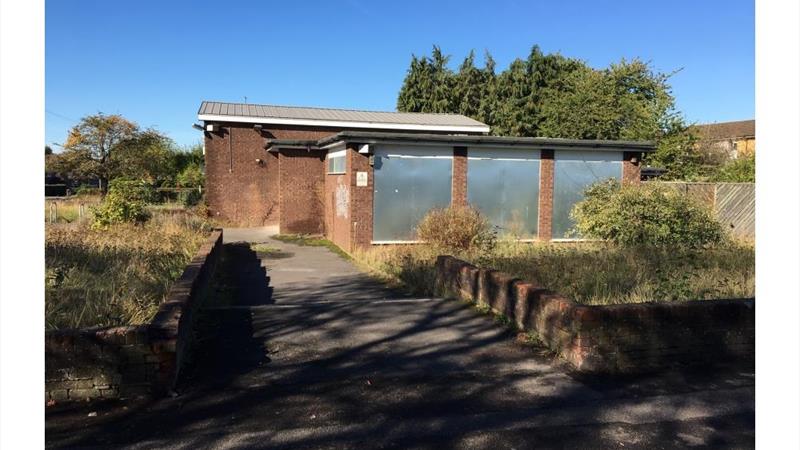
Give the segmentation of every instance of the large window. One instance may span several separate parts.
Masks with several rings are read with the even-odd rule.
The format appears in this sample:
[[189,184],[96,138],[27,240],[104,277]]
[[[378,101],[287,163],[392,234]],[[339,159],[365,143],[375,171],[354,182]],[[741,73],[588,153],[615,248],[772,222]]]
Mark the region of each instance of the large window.
[[379,242],[406,241],[416,240],[416,227],[418,223],[430,209],[448,207],[451,201],[452,147],[427,147],[382,146],[375,149],[374,158],[374,195],[373,240]]
[[558,238],[580,237],[568,235],[569,231],[574,227],[574,221],[570,218],[570,213],[574,205],[583,199],[583,191],[592,184],[605,179],[613,178],[620,180],[622,176],[622,152],[595,151],[555,151],[555,162],[553,207],[552,228],[553,238]]
[[537,237],[538,219],[540,156],[540,150],[504,149],[487,149],[469,148],[468,155],[467,190],[469,203],[479,209],[497,229],[499,236],[526,238]]
[[344,174],[346,171],[346,150],[342,150],[334,152],[328,153],[327,158],[327,172],[330,174]]

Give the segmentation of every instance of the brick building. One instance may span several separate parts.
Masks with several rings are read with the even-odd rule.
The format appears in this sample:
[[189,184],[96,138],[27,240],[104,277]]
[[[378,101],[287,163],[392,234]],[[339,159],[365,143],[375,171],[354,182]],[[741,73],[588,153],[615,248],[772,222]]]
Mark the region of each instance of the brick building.
[[587,185],[607,177],[638,183],[641,153],[654,151],[650,142],[578,140],[489,136],[489,126],[461,115],[381,112],[202,102],[198,115],[205,136],[206,192],[210,214],[241,226],[270,226],[280,233],[323,234],[345,250],[377,244],[415,241],[415,225],[430,208],[471,204],[487,215],[500,233],[520,239],[545,240],[566,239],[572,225],[568,213]]

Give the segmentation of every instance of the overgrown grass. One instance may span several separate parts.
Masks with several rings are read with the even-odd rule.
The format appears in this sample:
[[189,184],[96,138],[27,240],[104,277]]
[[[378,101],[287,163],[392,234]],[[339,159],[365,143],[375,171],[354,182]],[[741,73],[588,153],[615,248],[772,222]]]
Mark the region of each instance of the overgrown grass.
[[339,256],[347,260],[351,260],[352,258],[349,254],[332,242],[320,236],[287,234],[280,234],[271,237],[274,239],[283,242],[284,242],[302,246],[314,246],[325,247]]
[[[84,195],[61,199],[45,199],[45,222],[48,223],[54,218],[56,223],[73,223],[82,220],[89,220],[91,217],[90,207],[99,204],[101,200],[100,195]],[[80,216],[81,205],[83,205],[83,217]]]
[[[677,301],[753,297],[755,288],[754,248],[748,245],[732,244],[709,249],[661,249],[649,247],[627,248],[601,243],[561,243],[557,244],[502,242],[490,253],[465,253],[454,255],[483,267],[490,267],[523,279],[535,282],[584,304],[603,304],[636,303],[656,301]],[[435,257],[442,252],[426,245],[381,247],[354,253],[357,262],[375,272],[404,285],[417,295],[432,295]]]
[[412,295],[425,297],[434,295],[432,288],[435,278],[434,266],[436,258],[439,253],[431,246],[418,244],[420,245],[402,245],[380,246],[367,249],[358,249],[353,252],[354,261],[364,270],[368,271],[371,275],[395,287],[400,287]]
[[46,273],[45,286],[45,310],[46,328],[51,329],[140,324],[149,321],[155,313],[173,281],[179,276],[210,230],[207,222],[199,217],[187,214],[156,215],[144,225],[121,224],[111,226],[104,230],[93,230],[86,224],[49,224],[46,229],[45,254]]

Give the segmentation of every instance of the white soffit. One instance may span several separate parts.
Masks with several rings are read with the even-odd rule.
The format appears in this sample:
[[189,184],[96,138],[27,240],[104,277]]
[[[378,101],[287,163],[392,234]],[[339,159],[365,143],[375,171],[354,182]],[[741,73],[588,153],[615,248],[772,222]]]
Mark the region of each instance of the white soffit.
[[339,128],[378,129],[455,132],[471,132],[488,133],[491,129],[487,126],[447,125],[403,124],[399,123],[360,122],[352,121],[325,120],[307,119],[285,118],[238,116],[221,115],[199,114],[197,119],[208,122],[220,122],[253,123],[286,125],[330,127]]

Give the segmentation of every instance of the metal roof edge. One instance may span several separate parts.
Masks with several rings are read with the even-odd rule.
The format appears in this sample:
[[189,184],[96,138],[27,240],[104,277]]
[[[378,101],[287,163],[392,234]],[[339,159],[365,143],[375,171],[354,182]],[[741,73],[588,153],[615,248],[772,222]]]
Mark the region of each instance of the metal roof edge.
[[323,127],[334,128],[359,128],[392,129],[410,131],[468,132],[477,133],[488,133],[491,129],[486,125],[444,125],[422,124],[411,124],[395,122],[361,121],[317,119],[305,119],[228,115],[202,114],[198,113],[198,120],[206,122],[251,123]]
[[651,141],[592,140],[552,138],[514,137],[506,136],[454,135],[444,135],[413,133],[392,133],[343,131],[321,139],[316,144],[321,147],[340,141],[356,141],[360,143],[371,144],[387,143],[391,141],[398,142],[424,142],[432,144],[449,145],[483,145],[512,146],[538,148],[603,148],[615,148],[643,152],[655,152],[655,143]]

